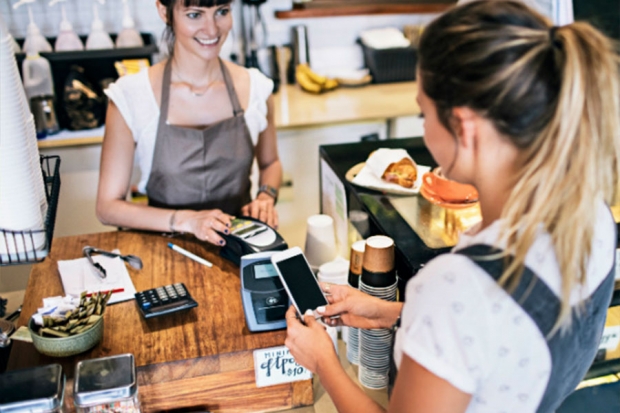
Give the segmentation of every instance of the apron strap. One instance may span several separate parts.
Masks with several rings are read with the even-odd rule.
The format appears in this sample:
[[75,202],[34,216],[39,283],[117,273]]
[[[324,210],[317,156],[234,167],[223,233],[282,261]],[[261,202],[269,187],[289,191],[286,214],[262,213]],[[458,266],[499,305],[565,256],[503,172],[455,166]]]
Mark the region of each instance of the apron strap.
[[235,117],[243,114],[244,112],[239,102],[234,86],[232,79],[228,70],[222,60],[218,58],[223,76],[226,86],[229,97],[233,107],[233,112]]
[[160,107],[159,125],[167,123],[169,104],[170,89],[171,71],[171,65],[172,57],[170,57],[165,64],[162,82],[162,91]]

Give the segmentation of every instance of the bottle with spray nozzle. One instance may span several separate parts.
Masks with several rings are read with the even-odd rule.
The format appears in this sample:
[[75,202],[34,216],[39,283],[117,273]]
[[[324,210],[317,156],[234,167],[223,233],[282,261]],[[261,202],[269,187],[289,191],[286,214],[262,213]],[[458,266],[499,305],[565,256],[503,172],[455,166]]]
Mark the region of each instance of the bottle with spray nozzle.
[[124,13],[122,26],[124,26],[122,30],[119,34],[116,40],[116,48],[143,47],[144,43],[142,38],[140,34],[135,28],[135,24],[130,12],[129,7],[128,0],[123,0]]
[[[67,18],[66,12],[64,4],[61,4],[62,20],[60,24],[60,31],[54,46],[55,51],[80,51],[84,50],[84,45],[73,29],[72,25]],[[63,2],[67,0],[52,0],[48,6],[52,6],[59,2]]]
[[[103,22],[100,20],[96,3],[93,6],[93,12],[94,16],[91,28],[91,31],[87,39],[86,44],[86,50],[107,49],[114,49],[114,44],[109,35],[104,29]],[[101,4],[104,4],[104,0],[99,0]]]
[[21,0],[12,6],[15,10],[24,4],[28,4],[29,23],[28,25],[26,38],[23,47],[23,51],[26,52],[29,50],[39,52],[52,52],[52,46],[41,33],[39,28],[34,21],[31,5],[35,0]]

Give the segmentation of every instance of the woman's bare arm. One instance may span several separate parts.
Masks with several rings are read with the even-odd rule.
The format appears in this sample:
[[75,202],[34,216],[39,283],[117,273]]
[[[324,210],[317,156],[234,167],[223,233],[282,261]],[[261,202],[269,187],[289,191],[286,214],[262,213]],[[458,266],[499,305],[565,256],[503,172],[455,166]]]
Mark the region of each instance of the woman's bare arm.
[[[280,187],[282,178],[282,166],[279,158],[277,146],[277,140],[273,112],[273,98],[271,95],[267,101],[267,127],[259,136],[256,151],[257,161],[259,168],[259,179],[260,185],[268,185],[277,189]],[[263,193],[259,193],[254,201],[243,207],[242,214],[251,216],[265,222],[269,225],[277,228],[278,222],[278,216],[275,207],[275,201],[270,195]]]

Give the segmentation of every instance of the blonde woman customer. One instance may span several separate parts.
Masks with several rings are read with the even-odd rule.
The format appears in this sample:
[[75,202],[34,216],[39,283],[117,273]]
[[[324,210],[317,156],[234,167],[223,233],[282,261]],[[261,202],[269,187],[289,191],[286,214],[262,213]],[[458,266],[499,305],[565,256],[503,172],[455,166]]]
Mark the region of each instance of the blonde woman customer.
[[[275,203],[282,175],[273,120],[272,81],[255,69],[246,69],[219,58],[220,50],[232,27],[231,0],[156,0],[158,14],[166,24],[172,52],[169,58],[137,74],[121,78],[107,90],[110,99],[102,152],[100,177],[97,201],[97,215],[104,224],[148,230],[192,233],[199,239],[218,245],[226,243],[217,232],[228,233],[232,216],[240,214],[252,216],[276,228],[278,219]],[[142,177],[137,187],[148,195],[149,205],[137,205],[125,200],[129,186],[135,156]],[[258,163],[260,189],[253,200],[250,194],[250,171],[254,158]]]
[[[615,224],[609,209],[618,186],[620,142],[620,113],[619,60],[610,41],[585,22],[556,27],[521,3],[510,1],[481,1],[460,5],[434,20],[423,33],[419,50],[419,103],[425,118],[425,143],[439,165],[454,180],[474,185],[479,191],[482,223],[461,238],[452,252],[433,259],[407,283],[405,304],[382,302],[345,286],[324,285],[331,304],[319,310],[326,316],[341,314],[340,323],[364,328],[389,328],[401,318],[395,341],[394,358],[399,370],[387,411],[417,413],[504,412],[508,413],[553,412],[576,387],[595,358],[613,288],[614,259],[616,243]],[[308,315],[302,325],[290,308],[286,344],[297,361],[316,373],[340,412],[382,411],[344,373],[323,326]]]

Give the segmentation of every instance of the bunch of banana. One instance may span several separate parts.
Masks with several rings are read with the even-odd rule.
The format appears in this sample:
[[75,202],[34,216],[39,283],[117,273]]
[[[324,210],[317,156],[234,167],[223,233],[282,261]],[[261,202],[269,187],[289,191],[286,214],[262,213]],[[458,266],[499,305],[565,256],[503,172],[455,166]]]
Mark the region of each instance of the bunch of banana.
[[331,79],[320,75],[313,71],[311,69],[306,63],[297,65],[296,70],[296,79],[298,83],[305,91],[316,94],[332,90],[338,87],[338,83],[335,79]]

